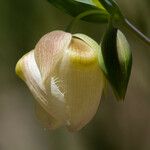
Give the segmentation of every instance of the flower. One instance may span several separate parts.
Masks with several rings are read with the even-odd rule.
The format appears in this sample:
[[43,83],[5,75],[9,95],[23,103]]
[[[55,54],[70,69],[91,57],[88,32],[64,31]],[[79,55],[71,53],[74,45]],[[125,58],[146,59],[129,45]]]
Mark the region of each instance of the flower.
[[37,101],[37,104],[39,112],[38,114],[41,119],[50,127],[48,128],[54,129],[65,125],[71,131],[75,131],[79,130],[83,127],[92,119],[96,112],[98,108],[104,85],[104,77],[98,63],[98,54],[99,46],[94,40],[87,36],[83,34],[73,34],[67,33],[63,31],[53,31],[45,35],[44,35],[36,45],[34,49],[22,57],[18,62],[16,66],[16,73],[21,79],[25,81],[27,85]]

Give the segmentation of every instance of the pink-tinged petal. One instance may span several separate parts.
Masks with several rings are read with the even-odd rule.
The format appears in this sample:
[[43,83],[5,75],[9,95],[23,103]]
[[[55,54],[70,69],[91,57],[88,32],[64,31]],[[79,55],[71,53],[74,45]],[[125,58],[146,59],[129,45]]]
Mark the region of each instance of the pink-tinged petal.
[[51,74],[55,68],[58,62],[61,58],[63,54],[65,48],[66,49],[70,43],[72,36],[70,33],[67,33],[63,31],[53,31],[43,36],[37,44],[35,48],[35,59],[41,74],[42,78],[43,82],[44,81],[51,76]]

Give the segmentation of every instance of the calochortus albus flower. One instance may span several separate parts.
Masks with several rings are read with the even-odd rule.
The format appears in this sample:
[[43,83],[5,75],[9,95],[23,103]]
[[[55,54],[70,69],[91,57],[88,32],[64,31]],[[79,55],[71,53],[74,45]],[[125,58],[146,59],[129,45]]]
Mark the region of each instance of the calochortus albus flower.
[[92,119],[96,112],[98,108],[104,85],[104,77],[98,63],[98,54],[99,46],[94,40],[87,36],[83,34],[72,34],[61,31],[53,31],[43,36],[37,44],[34,49],[22,57],[18,62],[16,66],[16,72],[19,77],[24,80],[37,101],[40,112],[40,116],[48,122],[49,128],[54,129],[64,125],[71,131],[77,131],[83,127]]

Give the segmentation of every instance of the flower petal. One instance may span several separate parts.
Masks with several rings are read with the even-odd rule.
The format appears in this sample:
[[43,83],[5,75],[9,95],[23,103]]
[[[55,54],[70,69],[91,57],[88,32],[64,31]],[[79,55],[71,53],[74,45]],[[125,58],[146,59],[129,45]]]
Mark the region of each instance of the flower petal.
[[57,63],[60,59],[62,57],[63,51],[69,44],[71,40],[72,36],[70,33],[68,33],[61,31],[55,31],[51,32],[42,37],[38,43],[37,44],[35,48],[35,59],[40,71],[42,78],[43,82],[44,81],[48,78],[46,77],[50,77],[50,75],[55,67]]
[[93,49],[94,52],[95,50],[96,54],[100,48],[100,47],[96,41],[92,39],[88,36],[84,34],[80,33],[75,33],[77,34],[73,34],[73,37],[81,39],[83,41]]
[[36,103],[36,108],[35,106],[36,112],[36,114],[39,120],[44,126],[45,127],[49,129],[55,129],[59,127],[62,123],[61,122],[57,120],[48,113],[39,103]]
[[[68,116],[68,123],[67,125],[69,130],[72,131],[80,130],[83,127],[92,119],[96,112],[98,108],[103,89],[104,84],[104,80],[102,71],[100,69],[98,64],[97,53],[92,53],[93,49],[90,48],[92,47],[86,46],[84,47],[80,41],[78,45],[78,46],[74,47],[74,46],[65,51],[65,53],[61,63],[60,70],[58,75],[60,79],[63,83],[64,94],[66,102],[66,108]],[[72,61],[76,56],[81,58],[81,60],[79,59]],[[81,56],[85,56],[86,61],[81,61],[84,60]],[[73,51],[73,55],[77,55],[73,57],[72,56],[72,51]],[[77,52],[75,54],[74,51],[76,51]],[[74,49],[71,48],[76,48],[76,50]]]
[[[46,117],[49,113],[49,122],[51,122],[51,124],[50,128],[56,128],[61,125],[63,121],[62,120],[64,119],[58,119],[57,116],[57,111],[62,109],[59,106],[54,103],[54,104],[52,103],[56,100],[55,99],[52,95],[51,97],[47,95],[45,91],[45,87],[43,86],[41,76],[34,58],[34,51],[31,51],[22,57],[18,62],[16,66],[16,72],[18,76],[19,76],[25,81],[29,88],[32,93],[40,105],[43,109],[43,112],[41,108],[40,110],[43,114],[45,109]],[[55,92],[56,87],[53,88],[54,85],[53,84],[52,88]],[[60,116],[59,113],[58,116]],[[55,104],[55,108],[54,106]],[[62,111],[61,112],[62,114]]]

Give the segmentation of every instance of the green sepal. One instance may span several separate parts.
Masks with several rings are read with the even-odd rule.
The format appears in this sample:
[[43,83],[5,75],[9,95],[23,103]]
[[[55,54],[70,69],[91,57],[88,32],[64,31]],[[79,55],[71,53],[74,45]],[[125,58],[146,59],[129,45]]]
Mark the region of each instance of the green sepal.
[[101,44],[101,48],[99,52],[99,62],[100,66],[104,73],[107,79],[111,85],[113,89],[115,95],[118,101],[119,100],[124,100],[128,84],[131,71],[132,61],[132,54],[128,43],[125,37],[121,31],[113,27],[111,22],[108,27],[106,32],[102,40]]
[[48,0],[48,2],[49,2],[57,8],[70,15],[74,17],[75,17],[84,12],[89,11],[94,11],[92,10],[98,11],[98,13],[92,14],[87,16],[81,19],[84,20],[88,22],[99,23],[104,23],[108,22],[108,18],[109,16],[108,12],[104,9],[101,9],[89,4],[80,2],[73,0]]

